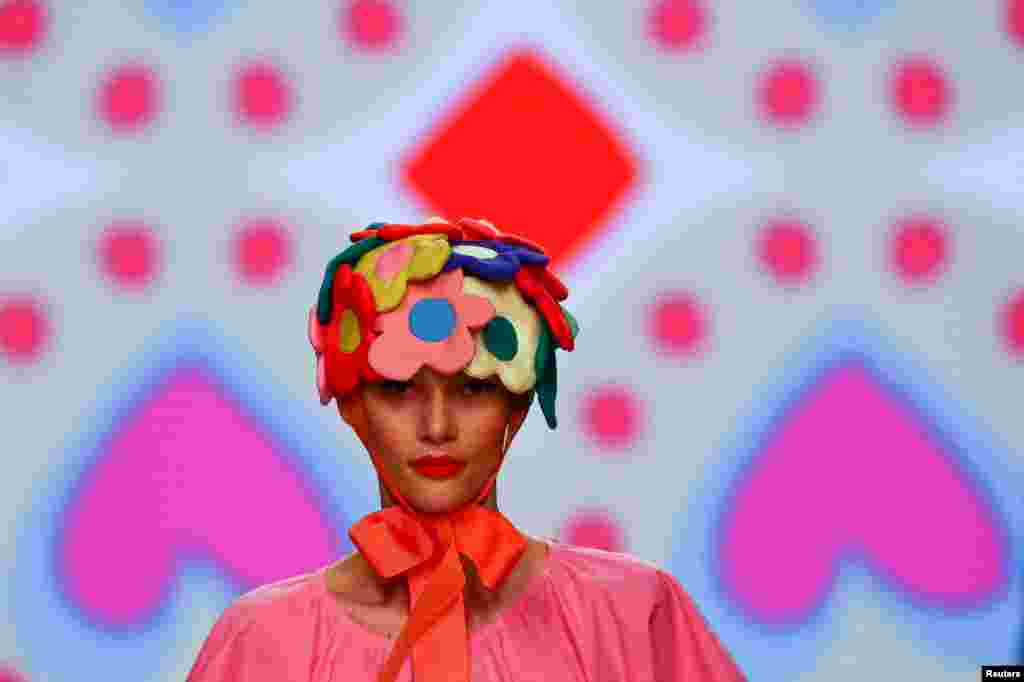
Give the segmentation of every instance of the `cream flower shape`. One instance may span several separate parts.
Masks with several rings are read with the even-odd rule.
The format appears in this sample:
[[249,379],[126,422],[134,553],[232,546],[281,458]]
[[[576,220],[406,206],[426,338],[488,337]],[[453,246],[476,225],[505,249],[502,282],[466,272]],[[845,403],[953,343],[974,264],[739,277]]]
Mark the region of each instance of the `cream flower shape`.
[[541,320],[537,312],[521,295],[513,282],[484,281],[472,276],[464,276],[463,281],[463,292],[491,300],[496,312],[495,317],[483,328],[473,333],[476,344],[476,351],[472,361],[464,370],[467,375],[479,379],[484,379],[497,374],[504,385],[512,392],[521,394],[533,388],[536,384],[535,357],[541,332]]

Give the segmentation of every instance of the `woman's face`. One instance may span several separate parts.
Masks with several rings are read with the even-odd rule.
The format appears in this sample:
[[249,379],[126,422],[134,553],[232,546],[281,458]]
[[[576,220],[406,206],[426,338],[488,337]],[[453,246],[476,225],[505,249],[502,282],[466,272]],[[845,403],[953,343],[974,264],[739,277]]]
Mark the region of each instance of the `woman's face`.
[[[457,508],[474,499],[499,464],[507,424],[510,440],[520,427],[529,407],[525,399],[510,392],[494,377],[484,380],[474,379],[462,373],[446,377],[425,366],[408,382],[385,381],[363,385],[359,392],[338,406],[345,420],[354,425],[353,419],[363,421],[363,443],[374,452],[403,497],[416,509],[424,513],[442,512]],[[446,455],[466,463],[456,474],[443,478],[430,477],[409,464],[423,455]]]

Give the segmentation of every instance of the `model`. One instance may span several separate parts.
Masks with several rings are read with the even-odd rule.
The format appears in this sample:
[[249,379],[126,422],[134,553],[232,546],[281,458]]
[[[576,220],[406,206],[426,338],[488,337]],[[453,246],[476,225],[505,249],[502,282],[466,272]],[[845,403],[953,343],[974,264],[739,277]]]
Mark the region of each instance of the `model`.
[[569,296],[566,287],[547,268],[550,260],[537,243],[500,231],[485,220],[432,218],[420,225],[375,223],[351,236],[353,244],[328,263],[317,301],[308,314],[308,335],[316,355],[316,380],[322,404],[335,400],[341,417],[359,436],[378,475],[382,509],[359,520],[348,532],[357,551],[330,565],[250,591],[227,608],[208,635],[188,678],[188,682],[469,682],[505,682],[529,680],[644,682],[740,682],[745,678],[675,577],[631,555],[565,545],[557,540],[525,536],[498,509],[496,483],[500,467],[536,396],[549,428],[556,428],[556,349],[572,351],[580,327],[561,303]]

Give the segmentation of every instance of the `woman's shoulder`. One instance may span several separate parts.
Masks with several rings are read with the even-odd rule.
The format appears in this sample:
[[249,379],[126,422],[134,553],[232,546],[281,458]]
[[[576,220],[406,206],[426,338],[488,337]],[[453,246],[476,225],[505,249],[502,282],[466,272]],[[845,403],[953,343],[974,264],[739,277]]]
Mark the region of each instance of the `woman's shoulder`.
[[[562,577],[555,598],[564,601],[560,613],[575,613],[576,628],[588,635],[577,640],[595,642],[588,651],[597,669],[623,671],[640,668],[658,672],[658,679],[672,680],[691,679],[745,682],[746,678],[691,597],[672,574],[647,561],[626,553],[557,545],[558,567]],[[629,638],[639,634],[643,641]]]
[[551,564],[548,573],[561,589],[578,593],[588,599],[595,597],[595,593],[604,594],[616,601],[630,602],[635,605],[644,604],[652,607],[662,598],[666,580],[674,580],[654,563],[628,553],[571,545],[551,540]]
[[325,568],[321,568],[310,572],[299,574],[261,585],[243,593],[234,599],[224,612],[222,618],[234,621],[238,626],[245,627],[269,625],[307,613],[310,607],[316,603]]
[[624,579],[655,580],[661,569],[654,563],[629,553],[563,543],[557,540],[547,539],[552,548],[551,555],[552,559],[571,570],[587,572],[595,578],[615,581]]
[[[267,673],[278,679],[298,679],[299,674],[309,669],[310,643],[314,638],[320,619],[316,615],[321,571],[314,571],[265,584],[249,591],[234,599],[219,617],[202,645],[187,682],[226,682],[247,679],[268,679]],[[260,674],[252,674],[258,669]]]

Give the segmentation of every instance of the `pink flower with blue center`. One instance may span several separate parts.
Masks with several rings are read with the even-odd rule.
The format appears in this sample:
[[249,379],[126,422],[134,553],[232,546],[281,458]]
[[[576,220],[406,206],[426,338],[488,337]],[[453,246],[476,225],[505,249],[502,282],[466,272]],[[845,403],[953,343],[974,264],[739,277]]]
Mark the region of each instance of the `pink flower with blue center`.
[[463,274],[461,270],[454,270],[424,282],[411,283],[400,305],[395,310],[377,317],[377,328],[381,334],[369,349],[369,365],[383,377],[400,381],[408,380],[422,367],[426,365],[441,373],[451,375],[461,371],[472,361],[476,346],[470,331],[482,328],[495,316],[495,308],[487,298],[463,292]]

